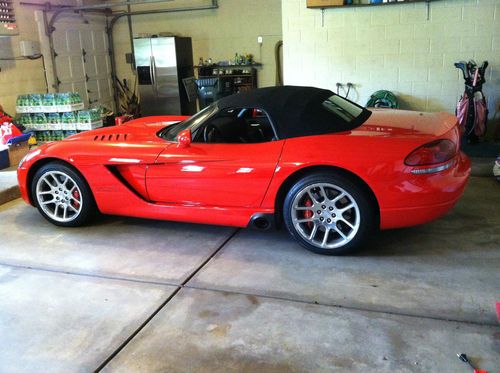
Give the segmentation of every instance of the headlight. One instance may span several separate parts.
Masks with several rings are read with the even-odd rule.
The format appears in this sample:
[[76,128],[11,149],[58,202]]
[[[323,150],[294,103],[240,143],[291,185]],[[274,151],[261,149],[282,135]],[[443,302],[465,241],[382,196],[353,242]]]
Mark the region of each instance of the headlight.
[[38,149],[30,151],[23,157],[19,163],[18,168],[20,168],[26,160],[27,161],[28,161],[41,153],[41,149],[38,148]]
[[29,153],[25,155],[20,161],[18,165],[18,169],[19,167],[20,169],[23,163],[26,159]]

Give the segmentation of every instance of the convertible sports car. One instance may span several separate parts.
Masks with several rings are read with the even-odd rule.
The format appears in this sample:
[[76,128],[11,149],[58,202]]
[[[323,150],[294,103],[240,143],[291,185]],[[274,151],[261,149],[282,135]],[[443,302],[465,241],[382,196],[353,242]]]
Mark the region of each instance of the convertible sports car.
[[309,87],[284,86],[260,89],[224,98],[191,117],[166,116],[137,119],[122,125],[77,134],[64,140],[43,145],[28,154],[19,164],[18,177],[23,198],[38,209],[47,220],[59,226],[77,226],[87,222],[96,211],[108,214],[264,229],[284,224],[292,236],[310,251],[323,254],[345,254],[362,245],[375,230],[410,226],[425,223],[441,216],[453,207],[464,191],[470,172],[470,161],[459,149],[460,132],[455,115],[443,113],[428,113],[381,109],[368,110],[327,90]]

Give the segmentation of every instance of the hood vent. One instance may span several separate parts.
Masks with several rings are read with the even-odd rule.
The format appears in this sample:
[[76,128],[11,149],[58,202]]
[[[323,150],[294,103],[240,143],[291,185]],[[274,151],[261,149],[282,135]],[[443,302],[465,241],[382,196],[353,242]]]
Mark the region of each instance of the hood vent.
[[121,142],[126,141],[129,135],[130,134],[108,134],[104,135],[98,135],[94,136],[94,141],[100,141],[117,142]]

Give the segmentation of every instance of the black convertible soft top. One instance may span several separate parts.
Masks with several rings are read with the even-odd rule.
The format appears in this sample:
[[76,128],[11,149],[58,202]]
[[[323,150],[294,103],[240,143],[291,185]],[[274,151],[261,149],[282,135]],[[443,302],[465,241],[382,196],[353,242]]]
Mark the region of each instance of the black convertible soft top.
[[[278,136],[280,139],[348,131],[357,127],[367,120],[371,112],[348,100],[336,95],[329,90],[311,87],[291,86],[282,86],[257,89],[222,98],[216,102],[219,109],[238,108],[255,108],[264,110],[270,117]],[[333,96],[336,96],[348,105],[354,105],[363,111],[349,122],[325,107],[324,102]]]

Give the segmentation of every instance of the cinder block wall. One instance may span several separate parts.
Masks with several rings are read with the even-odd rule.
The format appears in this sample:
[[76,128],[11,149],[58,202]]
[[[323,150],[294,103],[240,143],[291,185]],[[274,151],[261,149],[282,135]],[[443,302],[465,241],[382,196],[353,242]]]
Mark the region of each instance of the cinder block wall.
[[[193,44],[193,63],[197,64],[200,57],[206,59],[210,57],[214,62],[234,59],[235,53],[252,53],[257,61],[263,63],[263,67],[259,69],[258,78],[259,87],[274,85],[275,75],[274,47],[277,41],[282,40],[281,9],[281,0],[218,0],[219,8],[215,10],[198,11],[135,16],[132,18],[134,36],[144,33],[157,34],[161,32],[169,32],[182,36],[191,36]],[[120,78],[134,79],[129,63],[125,63],[125,54],[131,51],[128,28],[126,18],[122,18],[114,27],[115,49],[117,60],[117,73]],[[171,3],[166,5],[156,4],[134,6],[133,10],[152,9],[185,6],[197,6],[211,4],[206,0],[196,0]],[[259,35],[263,35],[263,44],[261,50],[256,40]]]
[[500,104],[500,0],[443,0],[433,1],[430,6],[430,19],[427,20],[426,5],[422,3],[412,4],[398,4],[378,7],[325,9],[323,22],[321,9],[306,9],[306,0],[282,0],[284,51],[284,69],[285,83],[318,86],[335,90],[337,82],[355,84],[355,90],[349,97],[362,105],[366,104],[370,94],[379,89],[387,89],[396,93],[403,108],[431,111],[454,111],[457,100],[463,91],[463,80],[460,72],[453,65],[454,61],[474,59],[479,63],[486,59],[490,62],[484,91],[489,100],[490,119]]

